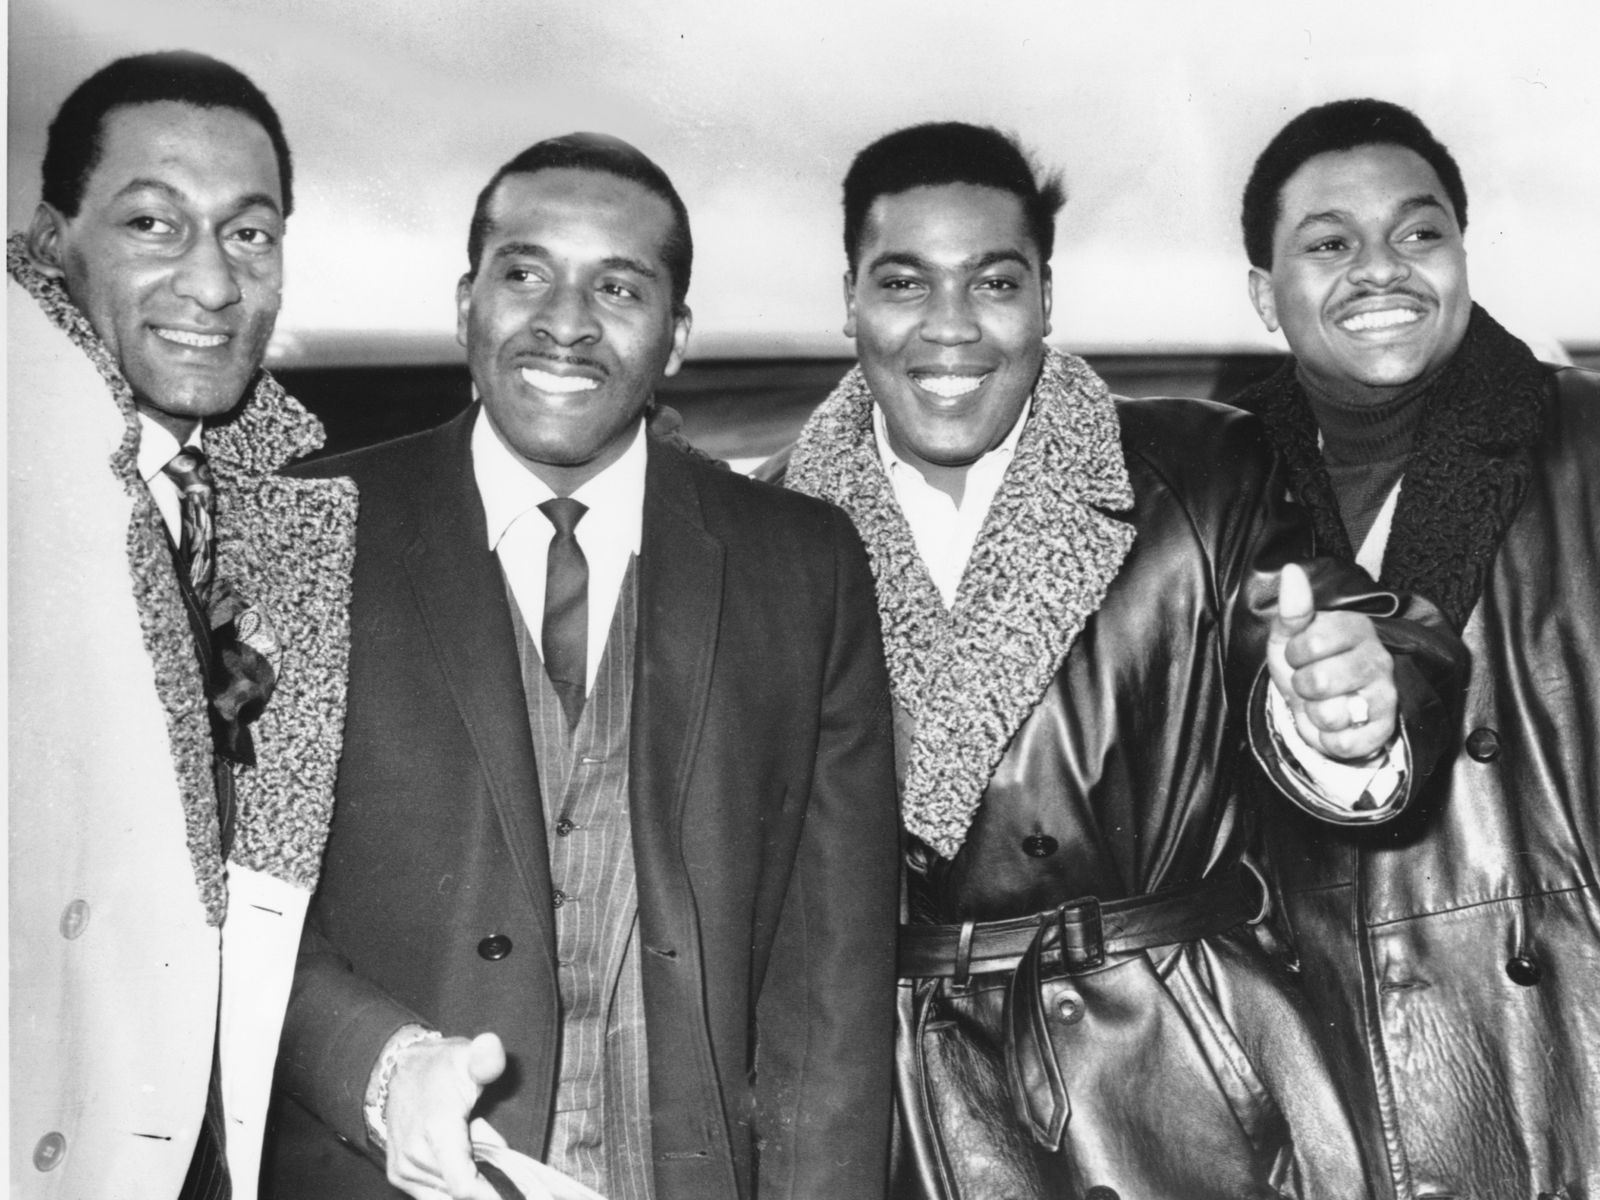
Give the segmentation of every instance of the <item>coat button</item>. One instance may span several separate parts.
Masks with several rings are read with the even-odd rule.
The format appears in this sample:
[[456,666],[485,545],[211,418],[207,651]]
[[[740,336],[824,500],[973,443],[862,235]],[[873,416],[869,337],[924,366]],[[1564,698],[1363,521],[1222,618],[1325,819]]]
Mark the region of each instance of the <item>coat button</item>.
[[479,943],[477,949],[479,956],[489,961],[498,961],[508,956],[512,948],[512,940],[505,934],[496,934],[483,938]]
[[1527,954],[1518,954],[1506,963],[1506,973],[1512,981],[1521,986],[1527,987],[1537,984],[1542,977],[1542,967],[1536,959]]
[[1474,730],[1467,736],[1465,744],[1468,755],[1477,762],[1489,762],[1495,760],[1500,754],[1500,739],[1497,731],[1488,727],[1481,727]]
[[1037,858],[1044,858],[1055,854],[1059,846],[1058,840],[1050,836],[1042,833],[1035,833],[1022,840],[1022,850],[1029,856]]
[[66,1140],[60,1132],[50,1132],[41,1137],[33,1150],[33,1164],[38,1171],[45,1172],[53,1170],[64,1159],[66,1152]]
[[1120,1200],[1119,1193],[1113,1188],[1101,1184],[1088,1189],[1084,1194],[1084,1200]]
[[1062,1022],[1068,1024],[1074,1024],[1081,1020],[1085,1014],[1085,1006],[1081,995],[1075,991],[1065,991],[1056,1001],[1057,1014]]
[[60,932],[63,937],[69,940],[75,939],[83,933],[89,921],[90,909],[88,902],[80,898],[72,901],[64,907],[60,920]]

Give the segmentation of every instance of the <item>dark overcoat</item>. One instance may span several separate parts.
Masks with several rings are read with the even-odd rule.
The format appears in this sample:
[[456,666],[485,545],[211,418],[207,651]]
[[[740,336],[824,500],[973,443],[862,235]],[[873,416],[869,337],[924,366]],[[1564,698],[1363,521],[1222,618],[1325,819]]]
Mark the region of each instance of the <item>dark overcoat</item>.
[[[630,744],[630,807],[640,915],[656,1198],[664,1200],[766,1197],[872,1196],[883,1189],[890,1104],[896,856],[891,722],[870,572],[854,529],[833,507],[746,480],[651,439],[638,578],[638,621]],[[441,428],[325,463],[321,469],[355,478],[361,491],[349,715],[332,833],[281,1047],[279,1124],[268,1195],[393,1198],[364,1135],[362,1095],[380,1047],[401,1023],[416,1020],[456,1036],[491,1030],[503,1037],[511,1064],[478,1109],[516,1149],[542,1156],[555,1092],[559,1004],[546,828],[505,583],[488,543],[468,447],[475,408]],[[490,959],[478,947],[491,934],[510,938],[511,953]]]

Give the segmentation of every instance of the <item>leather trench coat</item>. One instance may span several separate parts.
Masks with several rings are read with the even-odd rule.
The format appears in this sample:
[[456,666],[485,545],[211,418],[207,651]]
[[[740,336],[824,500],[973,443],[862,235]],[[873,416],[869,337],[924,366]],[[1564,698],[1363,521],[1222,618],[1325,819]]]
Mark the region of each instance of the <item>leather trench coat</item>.
[[1500,1200],[1600,1196],[1600,701],[1600,374],[1567,369],[1553,375],[1529,491],[1506,533],[1462,635],[1473,660],[1463,717],[1445,761],[1411,813],[1389,826],[1358,833],[1289,820],[1269,826],[1269,845],[1285,895],[1289,936],[1357,1110],[1367,1115],[1362,1136],[1379,1163],[1382,1196]]
[[[1118,401],[1122,443],[1133,487],[1135,540],[1118,576],[995,770],[963,847],[949,860],[912,841],[907,888],[911,922],[990,921],[1044,912],[1080,896],[1110,901],[1237,873],[1258,816],[1246,799],[1257,768],[1245,746],[1281,565],[1309,557],[1310,532],[1302,511],[1289,503],[1255,420],[1199,401]],[[1207,936],[1107,958],[1100,967],[1069,973],[1047,954],[1029,1006],[1069,1109],[1057,1150],[1032,1137],[1016,1110],[1030,1101],[1007,1083],[1008,1053],[1016,1060],[1013,971],[903,981],[899,1082],[902,1123],[897,1191],[906,1196],[1171,1200],[1366,1196],[1365,1171],[1346,1111],[1294,980],[1261,947],[1247,918]],[[1405,641],[1396,671],[1414,768],[1425,769],[1445,740],[1460,653],[1432,606],[1391,596],[1388,610],[1426,622],[1380,620],[1385,641]],[[1319,605],[1372,590],[1366,575],[1321,559],[1311,570]]]

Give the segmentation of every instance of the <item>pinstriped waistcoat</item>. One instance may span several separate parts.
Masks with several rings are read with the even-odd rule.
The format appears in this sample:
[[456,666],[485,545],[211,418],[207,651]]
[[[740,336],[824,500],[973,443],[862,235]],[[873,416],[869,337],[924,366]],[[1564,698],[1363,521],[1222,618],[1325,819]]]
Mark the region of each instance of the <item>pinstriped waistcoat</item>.
[[629,561],[595,682],[576,727],[569,732],[563,709],[513,595],[511,607],[543,802],[550,857],[561,1005],[558,1084],[546,1161],[614,1200],[649,1200],[652,1189],[647,1062],[639,951],[636,886],[628,797],[629,723],[636,623],[636,558]]

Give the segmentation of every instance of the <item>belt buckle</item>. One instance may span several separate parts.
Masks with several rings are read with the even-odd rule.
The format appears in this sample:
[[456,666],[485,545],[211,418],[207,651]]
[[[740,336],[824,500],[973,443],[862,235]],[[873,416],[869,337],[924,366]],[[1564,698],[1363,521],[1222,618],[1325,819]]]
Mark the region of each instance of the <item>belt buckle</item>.
[[1055,913],[1059,931],[1059,949],[1063,966],[1069,973],[1101,967],[1106,960],[1100,901],[1094,896],[1088,896],[1065,902]]

